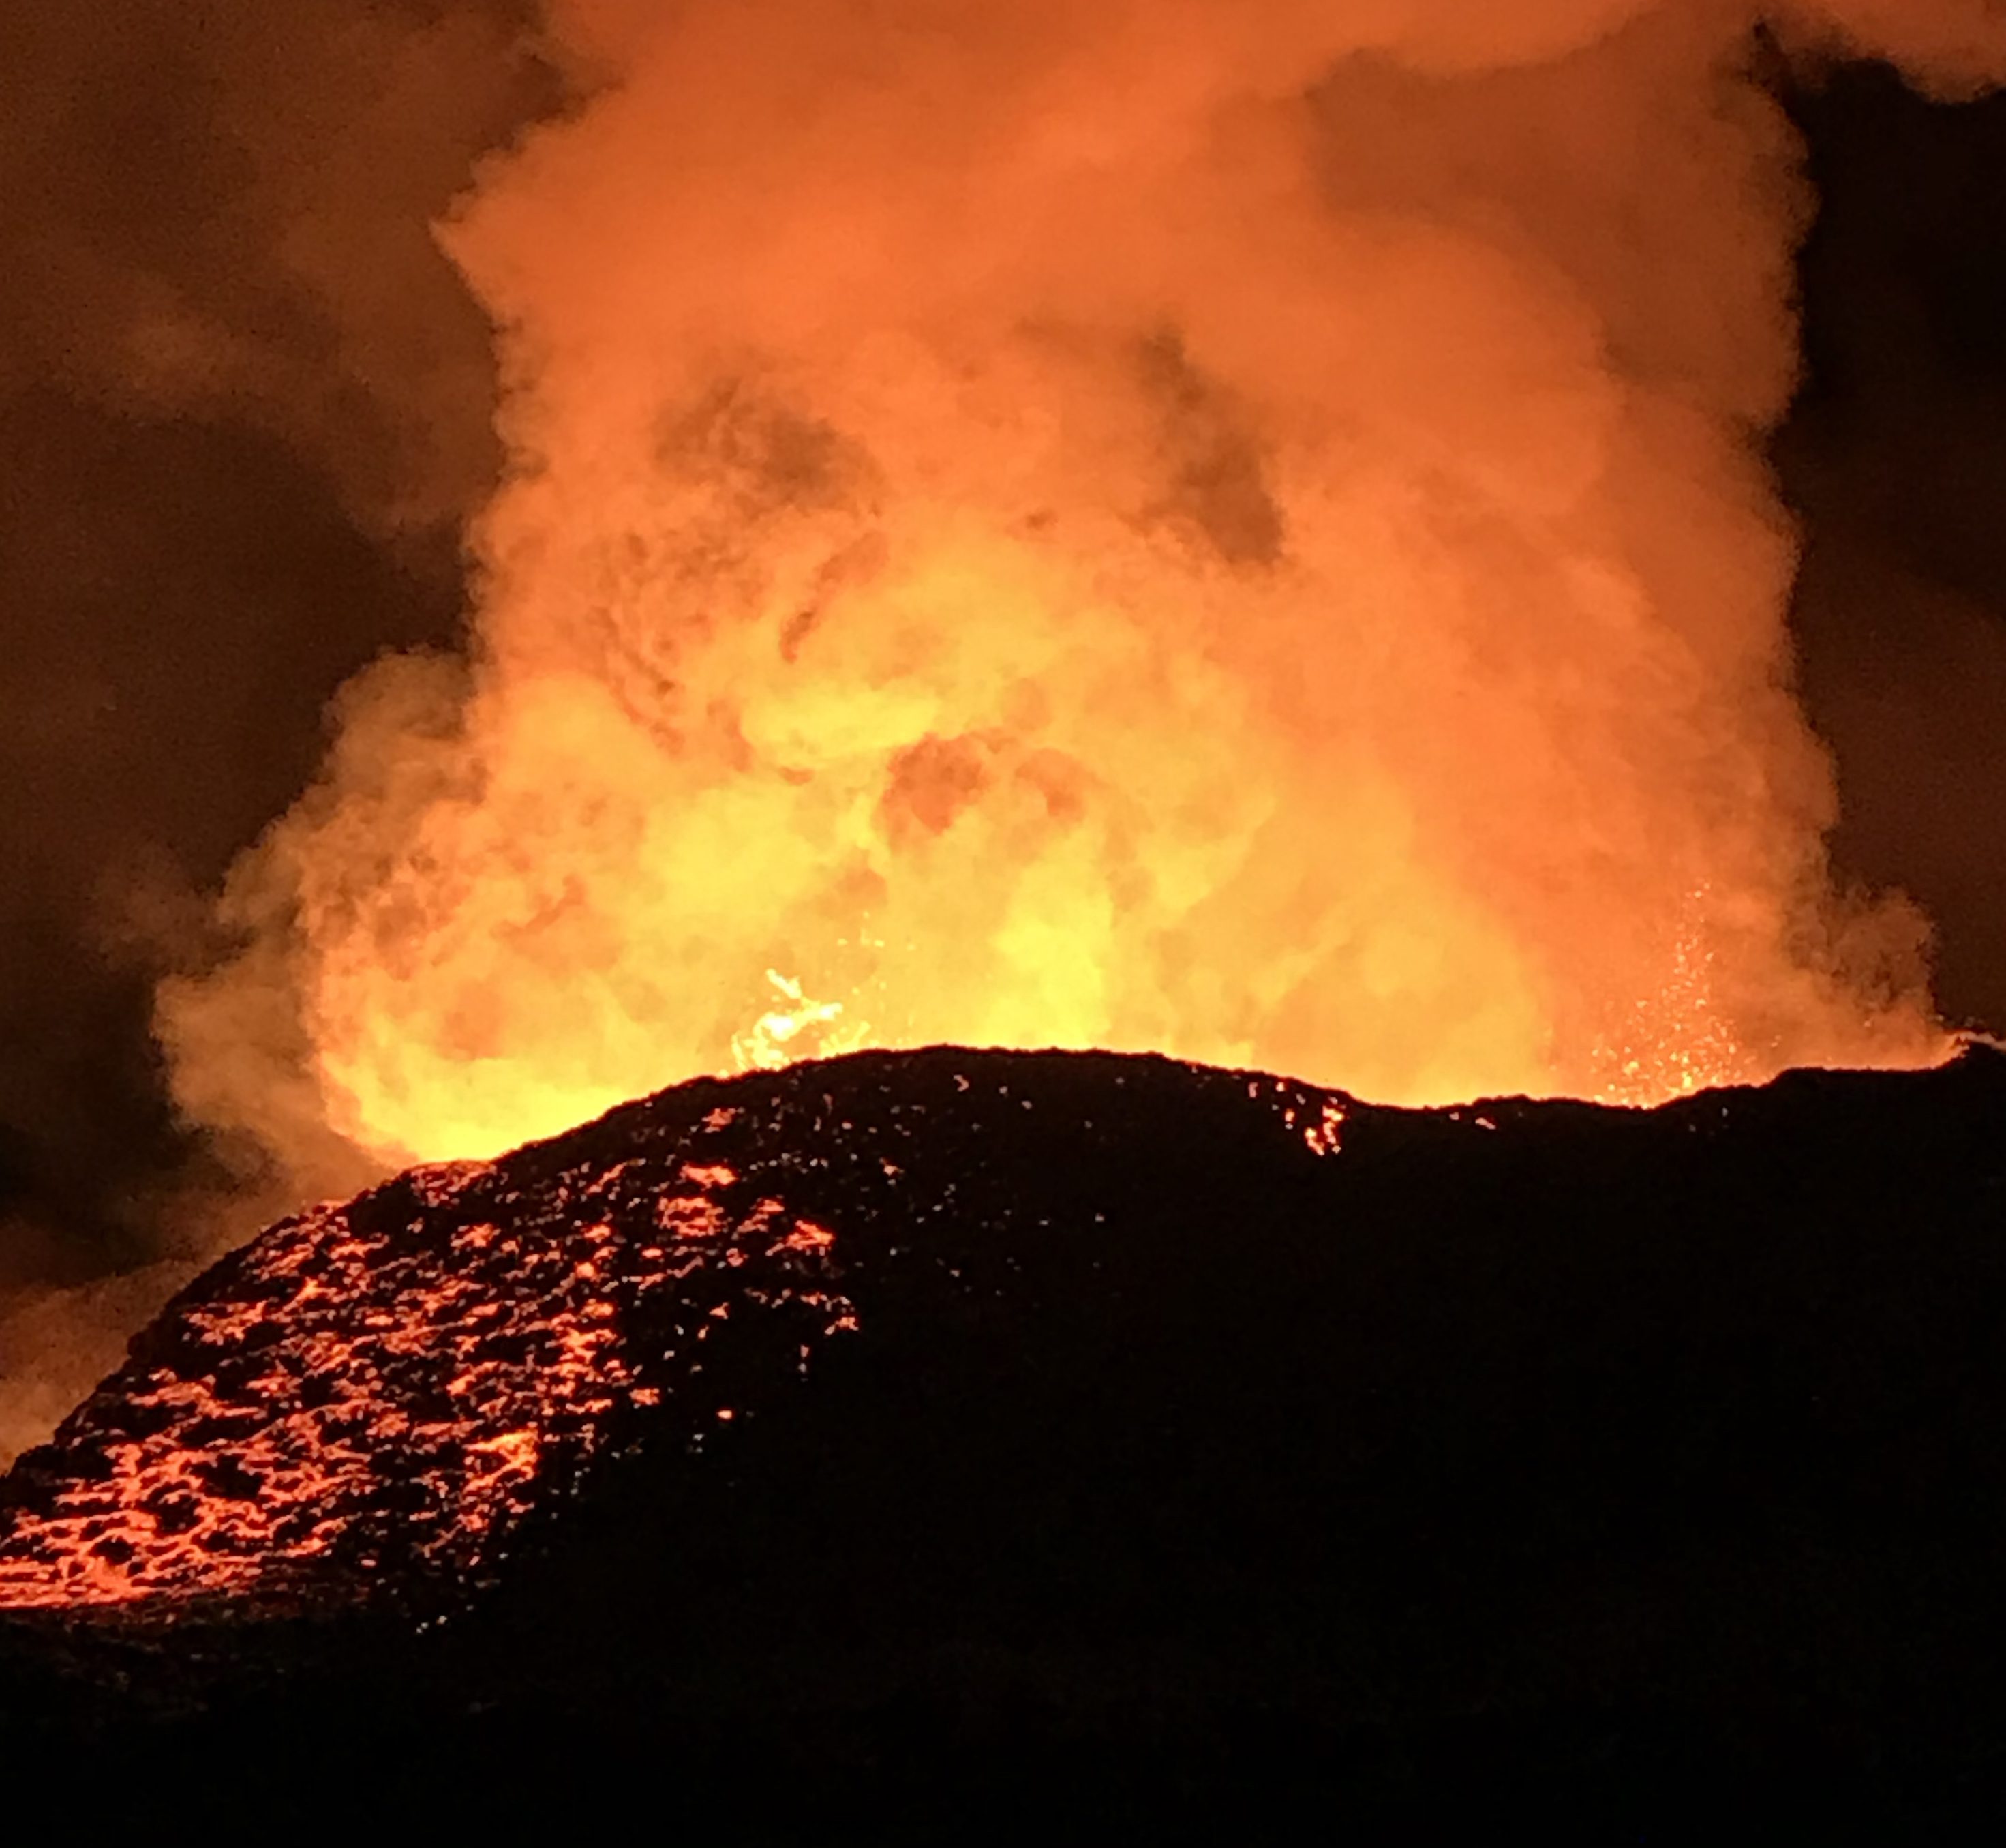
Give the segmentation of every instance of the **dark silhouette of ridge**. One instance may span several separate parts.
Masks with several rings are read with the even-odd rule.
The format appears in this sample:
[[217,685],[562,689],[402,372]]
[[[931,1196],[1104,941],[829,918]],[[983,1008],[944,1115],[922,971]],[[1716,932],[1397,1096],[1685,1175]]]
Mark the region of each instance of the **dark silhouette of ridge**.
[[1011,1839],[1147,1830],[1160,1839],[1268,1839],[1299,1811],[1352,1835],[1526,1822],[1647,1841],[1760,1826],[1950,1841],[2006,1815],[2006,1058],[1978,1046],[1930,1073],[1803,1073],[1643,1113],[1524,1101],[1400,1112],[1268,1077],[1104,1054],[874,1054],[677,1088],[494,1163],[424,1170],[276,1228],[199,1279],[134,1342],[129,1361],[6,1480],[0,1554],[0,1734],[38,1766],[118,1765],[134,1797],[191,1772],[267,1816],[435,1802],[450,1817],[565,1822],[641,1792],[713,1840]]

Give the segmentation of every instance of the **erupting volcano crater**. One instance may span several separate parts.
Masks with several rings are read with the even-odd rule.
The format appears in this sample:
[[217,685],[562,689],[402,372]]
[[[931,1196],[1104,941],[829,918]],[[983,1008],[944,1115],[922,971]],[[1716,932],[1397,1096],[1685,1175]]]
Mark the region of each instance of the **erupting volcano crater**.
[[[938,1054],[862,1058],[730,1083],[689,1084],[497,1161],[420,1167],[353,1201],[287,1219],[202,1276],[132,1343],[129,1360],[9,1477],[0,1606],[90,1606],[211,1593],[340,1595],[431,1572],[484,1579],[526,1514],[575,1491],[602,1451],[641,1444],[665,1420],[689,1451],[770,1396],[777,1382],[746,1373],[753,1353],[805,1380],[819,1346],[860,1326],[845,1275],[920,1264],[960,1276],[969,1231],[1005,1237],[1022,1202],[983,1195],[991,1169],[1086,1173],[1116,1146],[1118,1129],[1072,1115],[1051,1079],[1102,1078],[1107,1117],[1170,1082],[1215,1111],[1231,1146],[1251,1139],[1269,1163],[1333,1155],[1351,1100],[1286,1081],[1142,1061],[1051,1061]],[[1104,1243],[1110,1198],[1075,1208],[1074,1236]]]
[[1156,1793],[1237,1789],[1254,1738],[1287,1737],[1290,1774],[1387,1797],[1388,1766],[1493,1765],[1635,1793],[1685,1788],[1695,1761],[1772,1783],[1865,1735],[1879,1757],[1846,1757],[1835,1803],[1895,1804],[1909,1767],[1948,1751],[1967,1780],[1992,1776],[1987,1719],[2006,1720],[2006,1060],[1980,1047],[1933,1072],[1806,1074],[1643,1111],[1523,1101],[1399,1111],[1276,1078],[1109,1054],[875,1053],[682,1086],[490,1163],[427,1167],[276,1225],[189,1287],[132,1344],[129,1359],[7,1477],[0,1558],[0,1720],[19,1737],[187,1747],[189,1727],[248,1728],[290,1764],[332,1712],[432,1741],[445,1766],[516,1750],[551,1715],[610,1716],[702,1790],[748,1740],[783,1737],[810,1781],[883,1790],[923,1737],[932,1779],[965,1797],[991,1776],[1136,1779]]

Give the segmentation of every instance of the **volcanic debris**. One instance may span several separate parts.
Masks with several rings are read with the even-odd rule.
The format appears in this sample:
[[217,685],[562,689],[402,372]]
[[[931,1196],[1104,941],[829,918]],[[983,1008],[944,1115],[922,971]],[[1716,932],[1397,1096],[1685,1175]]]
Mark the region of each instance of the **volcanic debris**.
[[526,1804],[540,1752],[551,1818],[575,1817],[575,1739],[593,1738],[727,1836],[829,1841],[839,1810],[874,1843],[993,1822],[1013,1841],[1066,1814],[1243,1835],[1249,1791],[1308,1793],[1350,1818],[1492,1819],[1511,1793],[1605,1829],[1749,1820],[1958,1840],[2006,1805],[2006,1058],[1980,1045],[1937,1072],[1802,1074],[1644,1112],[1518,1100],[1404,1112],[1274,1077],[1101,1054],[871,1053],[679,1087],[491,1163],[424,1169],[278,1225],[190,1286],[133,1344],[129,1360],[6,1479],[0,1525],[0,1735],[59,1755],[264,1766],[275,1792],[326,1790],[311,1755],[409,1769],[414,1741],[456,1815],[473,1787]]

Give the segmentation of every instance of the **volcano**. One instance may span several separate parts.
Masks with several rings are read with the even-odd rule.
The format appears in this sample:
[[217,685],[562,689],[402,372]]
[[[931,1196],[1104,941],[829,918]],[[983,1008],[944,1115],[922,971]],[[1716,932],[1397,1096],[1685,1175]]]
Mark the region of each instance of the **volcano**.
[[676,1794],[681,1815],[765,1840],[984,1834],[1134,1823],[1212,1832],[1311,1798],[1363,1826],[1527,1814],[1608,1825],[1776,1817],[1918,1831],[2006,1813],[2006,1057],[1980,1046],[1930,1072],[1805,1072],[1644,1111],[1521,1101],[1400,1111],[1274,1077],[1111,1054],[875,1053],[680,1086],[491,1162],[427,1167],[276,1225],[188,1287],[132,1344],[128,1360],[6,1478],[0,1529],[0,1733],[35,1762],[213,1775],[277,1808],[413,1793],[576,1817],[579,1761]]

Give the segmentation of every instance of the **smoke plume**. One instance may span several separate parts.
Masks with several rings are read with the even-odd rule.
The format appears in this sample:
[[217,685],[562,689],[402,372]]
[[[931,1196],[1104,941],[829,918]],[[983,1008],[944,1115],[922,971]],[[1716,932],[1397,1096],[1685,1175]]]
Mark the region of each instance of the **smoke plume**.
[[[1751,76],[1753,10],[1709,0],[1360,0],[655,4],[566,0],[551,27],[588,104],[491,164],[442,236],[499,329],[508,479],[473,525],[480,606],[470,660],[390,660],[347,687],[322,780],[233,872],[223,907],[238,952],[162,989],[158,1019],[183,1109],[306,1185],[354,1162],[489,1153],[688,1074],[857,1042],[1105,1044],[1287,1070],[1395,1101],[1522,1090],[1646,1100],[1804,1062],[1911,1061],[1935,1051],[1916,916],[1898,899],[1835,890],[1822,843],[1836,816],[1831,770],[1795,702],[1783,618],[1797,549],[1758,446],[1798,377],[1791,259],[1811,208],[1789,122]],[[1772,23],[1792,51],[1889,56],[1945,93],[1970,90],[2006,62],[2006,28],[1982,7],[1860,2],[1799,7]]]

